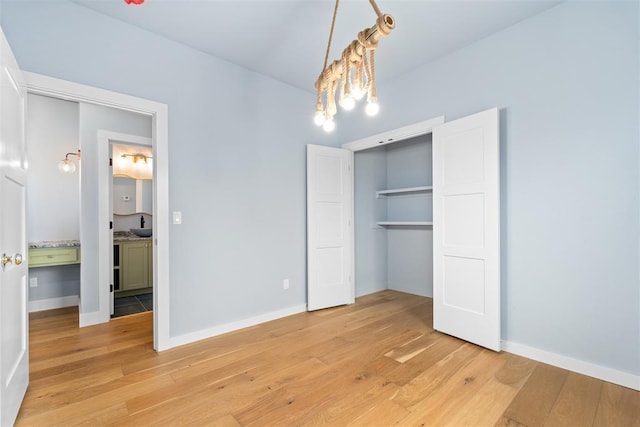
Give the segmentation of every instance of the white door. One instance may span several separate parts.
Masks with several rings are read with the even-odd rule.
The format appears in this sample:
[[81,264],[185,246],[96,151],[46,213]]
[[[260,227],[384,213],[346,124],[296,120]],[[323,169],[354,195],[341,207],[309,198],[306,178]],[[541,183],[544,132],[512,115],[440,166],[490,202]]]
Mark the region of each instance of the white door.
[[[108,185],[108,204],[109,226],[107,241],[108,264],[109,270],[109,315],[113,317],[115,308],[115,288],[116,284],[115,280],[114,268],[116,264],[119,266],[119,259],[115,261],[113,234],[114,220],[113,211],[114,213],[113,198],[113,149],[111,143],[107,142],[109,152],[108,175],[106,178]],[[101,158],[100,160],[105,160]]]
[[308,310],[313,310],[353,303],[355,294],[353,275],[354,252],[353,245],[353,152],[343,149],[312,145],[307,145],[307,300]]
[[27,288],[28,270],[26,236],[25,192],[26,182],[25,119],[25,107],[26,93],[22,76],[3,32],[0,29],[0,195],[0,256],[2,260],[0,267],[0,360],[1,375],[0,382],[0,425],[5,426],[12,425],[15,420],[28,385],[29,376]]
[[492,109],[435,127],[433,131],[433,178],[434,306],[434,329],[496,351],[501,350],[500,289],[499,141],[498,109]]

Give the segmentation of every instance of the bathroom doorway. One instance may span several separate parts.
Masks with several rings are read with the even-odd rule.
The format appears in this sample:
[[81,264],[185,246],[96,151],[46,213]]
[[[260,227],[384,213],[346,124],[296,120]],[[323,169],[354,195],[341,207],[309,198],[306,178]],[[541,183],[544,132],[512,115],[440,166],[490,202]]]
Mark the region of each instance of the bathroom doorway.
[[153,164],[151,138],[143,138],[133,135],[117,135],[117,140],[109,139],[110,165],[108,178],[110,183],[109,194],[110,205],[111,241],[109,245],[112,260],[110,273],[113,289],[111,293],[110,312],[112,318],[152,311],[153,305]]

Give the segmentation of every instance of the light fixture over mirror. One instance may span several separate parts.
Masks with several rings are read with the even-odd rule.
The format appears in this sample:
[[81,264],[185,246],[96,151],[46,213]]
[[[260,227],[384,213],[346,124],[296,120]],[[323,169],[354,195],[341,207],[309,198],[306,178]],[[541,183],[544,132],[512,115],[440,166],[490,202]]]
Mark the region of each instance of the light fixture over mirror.
[[72,174],[76,171],[76,166],[73,160],[69,159],[69,155],[76,156],[79,161],[81,158],[81,152],[78,148],[77,152],[72,152],[66,153],[65,157],[58,164],[58,168],[60,172],[65,173]]
[[152,159],[151,155],[150,157],[140,153],[134,154],[125,153],[121,155],[121,158],[125,159],[126,161],[129,157],[134,164],[138,162],[139,161],[144,161],[144,163],[148,163],[148,160]]
[[124,176],[139,180],[151,180],[153,175],[153,160],[151,151],[151,147],[130,145],[114,144],[113,153],[113,176]]

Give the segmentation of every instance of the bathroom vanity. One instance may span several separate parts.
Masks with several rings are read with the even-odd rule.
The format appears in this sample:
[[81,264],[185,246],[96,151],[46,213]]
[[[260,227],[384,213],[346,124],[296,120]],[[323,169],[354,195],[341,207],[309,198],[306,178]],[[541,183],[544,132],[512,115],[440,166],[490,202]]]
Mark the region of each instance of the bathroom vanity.
[[114,291],[119,292],[131,291],[151,288],[153,285],[153,262],[152,239],[140,237],[128,232],[115,232],[114,237]]
[[67,265],[80,263],[80,242],[76,240],[63,240],[59,241],[46,241],[29,243],[28,256],[28,262],[29,268]]

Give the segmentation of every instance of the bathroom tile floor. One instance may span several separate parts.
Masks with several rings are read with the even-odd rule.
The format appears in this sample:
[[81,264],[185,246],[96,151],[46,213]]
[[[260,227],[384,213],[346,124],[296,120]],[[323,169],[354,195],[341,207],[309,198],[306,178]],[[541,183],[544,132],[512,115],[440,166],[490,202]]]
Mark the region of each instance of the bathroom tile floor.
[[115,298],[114,303],[114,313],[113,317],[117,317],[139,313],[153,310],[153,294],[151,293],[128,297]]

